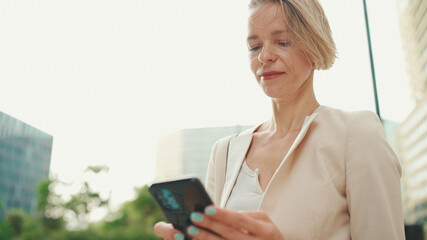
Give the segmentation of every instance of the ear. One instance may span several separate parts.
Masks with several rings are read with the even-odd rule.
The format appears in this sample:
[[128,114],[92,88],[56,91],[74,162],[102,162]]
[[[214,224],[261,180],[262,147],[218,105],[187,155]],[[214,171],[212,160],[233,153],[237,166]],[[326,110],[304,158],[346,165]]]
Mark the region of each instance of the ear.
[[318,68],[314,62],[312,60],[310,63],[313,70],[318,70]]

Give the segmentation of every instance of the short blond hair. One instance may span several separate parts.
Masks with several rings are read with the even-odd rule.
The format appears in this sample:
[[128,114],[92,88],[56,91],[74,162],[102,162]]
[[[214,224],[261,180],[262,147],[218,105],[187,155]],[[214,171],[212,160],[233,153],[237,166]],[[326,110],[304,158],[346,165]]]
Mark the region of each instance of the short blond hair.
[[323,9],[317,0],[251,0],[249,6],[250,9],[254,9],[266,3],[271,3],[280,4],[282,10],[287,19],[285,19],[291,30],[296,36],[296,43],[304,52],[307,56],[314,64],[316,68],[325,70],[330,68],[333,64],[336,58],[336,49],[331,30],[326,16]]

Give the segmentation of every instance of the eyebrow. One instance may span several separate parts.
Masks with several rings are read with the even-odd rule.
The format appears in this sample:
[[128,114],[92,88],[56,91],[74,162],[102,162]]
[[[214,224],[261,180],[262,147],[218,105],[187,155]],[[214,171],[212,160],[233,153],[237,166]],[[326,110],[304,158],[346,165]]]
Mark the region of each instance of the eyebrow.
[[[271,35],[272,36],[279,35],[283,33],[290,32],[290,30],[278,30],[271,32],[270,36]],[[258,35],[251,35],[246,39],[249,40],[254,40],[258,38]]]

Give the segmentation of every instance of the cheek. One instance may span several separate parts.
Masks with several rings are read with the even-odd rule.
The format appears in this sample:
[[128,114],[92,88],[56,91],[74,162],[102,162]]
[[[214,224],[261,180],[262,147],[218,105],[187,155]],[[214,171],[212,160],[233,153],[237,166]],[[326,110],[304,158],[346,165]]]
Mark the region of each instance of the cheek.
[[300,61],[298,65],[298,71],[302,73],[308,75],[306,74],[310,74],[313,69],[313,68],[310,63],[310,62],[305,59],[301,61]]
[[312,66],[311,61],[302,53],[300,52],[296,55],[295,60],[295,64],[298,71],[302,72],[311,71],[313,67]]

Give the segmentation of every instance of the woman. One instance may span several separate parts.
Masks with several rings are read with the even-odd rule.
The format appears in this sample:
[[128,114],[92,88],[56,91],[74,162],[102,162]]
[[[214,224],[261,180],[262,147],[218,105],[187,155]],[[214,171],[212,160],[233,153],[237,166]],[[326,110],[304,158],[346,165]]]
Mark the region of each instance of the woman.
[[[329,69],[335,58],[335,47],[328,22],[317,0],[251,0],[250,8],[248,44],[251,68],[264,93],[272,99],[273,115],[270,121],[265,122],[234,137],[219,140],[214,147],[208,171],[206,187],[217,206],[210,206],[202,213],[193,213],[191,219],[193,224],[187,231],[193,239],[318,239],[324,240],[361,239],[404,239],[404,234],[400,187],[401,170],[398,160],[386,141],[380,121],[375,114],[367,111],[350,113],[319,105],[313,90],[314,69]],[[155,225],[156,234],[167,239],[183,239],[183,235],[169,224],[161,222]]]

